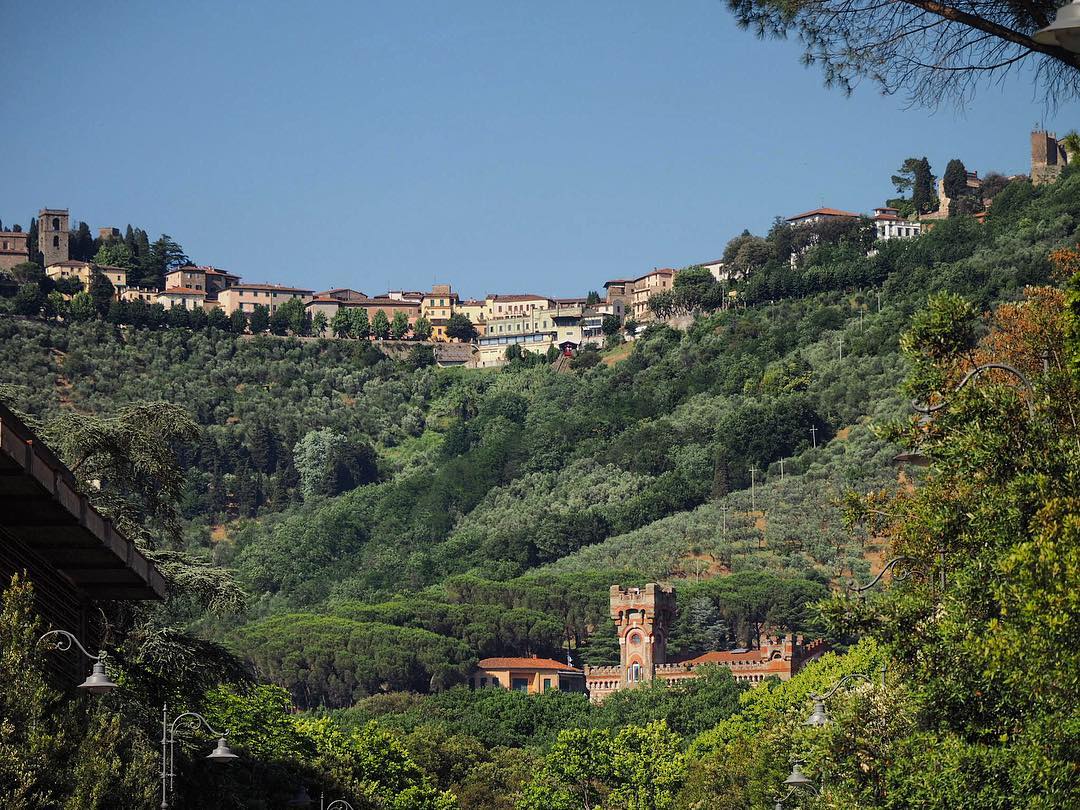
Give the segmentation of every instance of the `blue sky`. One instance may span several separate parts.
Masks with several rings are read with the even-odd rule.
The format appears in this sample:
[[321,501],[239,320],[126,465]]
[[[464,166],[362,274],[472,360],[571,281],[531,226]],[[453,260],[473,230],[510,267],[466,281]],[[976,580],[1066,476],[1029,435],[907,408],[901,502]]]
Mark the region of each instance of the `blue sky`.
[[192,257],[259,281],[358,288],[370,294],[394,287],[425,289],[434,281],[450,282],[465,295],[521,291],[577,296],[607,279],[711,259],[743,228],[763,232],[774,218],[822,205],[867,211],[892,194],[888,178],[907,155],[927,155],[938,174],[950,157],[960,156],[971,170],[1028,171],[1030,128],[1039,121],[1060,132],[1080,126],[1080,104],[1046,112],[1037,89],[1020,78],[982,89],[965,111],[905,109],[905,102],[864,84],[852,97],[824,88],[819,70],[800,66],[797,42],[760,41],[737,28],[721,0],[690,0],[675,4],[623,0],[322,2],[34,3],[0,0],[8,43],[1,53],[5,158],[0,191],[0,220],[25,223],[42,206],[63,206],[92,227],[132,224],[177,238]]

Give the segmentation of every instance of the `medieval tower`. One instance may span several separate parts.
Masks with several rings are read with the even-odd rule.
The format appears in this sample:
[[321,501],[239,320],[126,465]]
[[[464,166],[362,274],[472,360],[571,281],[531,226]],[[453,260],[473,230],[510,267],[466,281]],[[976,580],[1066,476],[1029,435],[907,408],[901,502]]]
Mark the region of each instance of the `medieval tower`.
[[1041,130],[1031,132],[1031,182],[1036,186],[1056,180],[1068,162],[1068,154],[1053,133]]
[[649,582],[644,588],[612,586],[610,590],[610,605],[611,615],[616,625],[620,650],[620,665],[626,681],[625,686],[631,686],[654,679],[656,665],[666,663],[666,644],[669,631],[675,615],[675,595],[673,587]]
[[38,248],[43,257],[43,264],[46,268],[52,265],[69,259],[69,209],[52,209],[44,208],[39,211],[38,226]]

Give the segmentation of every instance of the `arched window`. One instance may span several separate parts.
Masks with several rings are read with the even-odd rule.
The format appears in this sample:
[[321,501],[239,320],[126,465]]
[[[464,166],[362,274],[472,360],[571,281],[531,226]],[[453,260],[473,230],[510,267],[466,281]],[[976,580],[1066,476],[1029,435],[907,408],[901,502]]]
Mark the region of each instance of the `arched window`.
[[630,634],[628,638],[628,642],[633,646],[640,646],[642,642],[642,634],[635,632]]
[[641,678],[641,667],[640,663],[634,662],[629,669],[627,677],[629,682],[638,682]]
[[52,220],[52,230],[57,232],[60,228],[60,222],[59,218],[55,217]]
[[60,241],[58,236],[54,236],[53,239],[53,247],[55,248],[59,248]]

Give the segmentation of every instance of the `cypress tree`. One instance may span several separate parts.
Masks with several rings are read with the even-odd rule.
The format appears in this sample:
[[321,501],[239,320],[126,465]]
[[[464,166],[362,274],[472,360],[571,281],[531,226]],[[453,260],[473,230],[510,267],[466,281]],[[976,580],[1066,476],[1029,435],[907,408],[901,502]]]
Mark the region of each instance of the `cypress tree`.
[[957,201],[968,195],[966,167],[960,159],[951,159],[947,165],[943,178],[943,191],[950,201],[949,215],[952,216],[958,213]]
[[925,156],[916,163],[912,194],[912,203],[916,212],[920,214],[928,213],[933,210],[935,198],[934,179],[929,162]]

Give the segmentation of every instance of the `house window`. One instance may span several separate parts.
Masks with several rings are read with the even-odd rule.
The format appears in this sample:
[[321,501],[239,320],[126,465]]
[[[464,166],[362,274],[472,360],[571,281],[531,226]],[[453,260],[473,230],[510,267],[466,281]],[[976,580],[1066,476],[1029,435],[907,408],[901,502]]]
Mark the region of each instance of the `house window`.
[[551,687],[551,679],[546,677],[543,681],[543,689],[546,693]]
[[631,666],[628,672],[627,677],[629,682],[637,682],[641,680],[641,665],[635,661]]
[[52,220],[52,230],[57,232],[60,228],[60,222],[59,218],[54,217]]
[[53,247],[55,248],[59,248],[59,237],[54,235],[53,240]]
[[512,678],[511,687],[512,691],[522,691],[524,692],[528,690],[528,686],[529,680],[526,678]]

